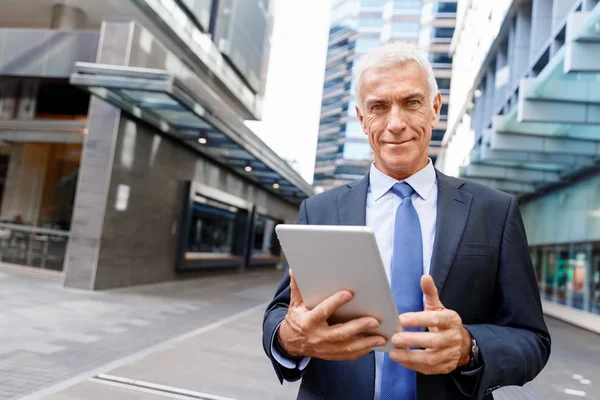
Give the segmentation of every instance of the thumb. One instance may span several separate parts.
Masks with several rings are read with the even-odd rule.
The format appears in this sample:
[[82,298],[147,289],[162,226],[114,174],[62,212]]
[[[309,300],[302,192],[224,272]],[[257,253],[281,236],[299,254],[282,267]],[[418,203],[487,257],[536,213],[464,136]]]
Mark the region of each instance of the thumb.
[[425,296],[425,302],[424,307],[425,311],[432,311],[441,310],[445,309],[439,298],[437,287],[436,287],[432,277],[429,275],[423,275],[421,279],[421,287],[423,292]]
[[292,272],[292,271],[291,267],[289,270],[290,280],[290,305],[296,305],[300,304],[304,301],[303,300],[295,279]]

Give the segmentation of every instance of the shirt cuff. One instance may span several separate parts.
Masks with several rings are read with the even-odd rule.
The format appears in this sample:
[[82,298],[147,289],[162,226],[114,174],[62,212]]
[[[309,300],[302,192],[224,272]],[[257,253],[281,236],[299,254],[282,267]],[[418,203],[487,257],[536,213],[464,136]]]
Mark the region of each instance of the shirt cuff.
[[271,353],[276,361],[283,367],[289,369],[297,369],[302,372],[307,366],[311,359],[311,357],[304,357],[298,361],[292,360],[284,356],[280,353],[275,345],[276,335],[281,323],[280,323],[275,330],[271,342]]

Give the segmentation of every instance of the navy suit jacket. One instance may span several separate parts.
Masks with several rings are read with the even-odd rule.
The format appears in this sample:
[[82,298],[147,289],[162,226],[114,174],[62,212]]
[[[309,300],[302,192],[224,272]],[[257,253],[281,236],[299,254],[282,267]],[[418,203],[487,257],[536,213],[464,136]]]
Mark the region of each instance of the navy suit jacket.
[[[449,375],[417,375],[418,400],[492,399],[491,391],[509,385],[522,385],[531,380],[541,371],[549,358],[551,341],[543,317],[538,288],[531,262],[523,222],[515,199],[505,193],[477,184],[447,176],[436,170],[438,182],[438,197],[436,231],[430,272],[438,289],[441,301],[446,308],[455,310],[478,343],[483,364],[483,371],[478,381],[471,384],[474,391],[467,396],[458,389],[455,379],[468,379]],[[290,300],[289,277],[286,267],[286,273],[265,313],[263,325],[263,346],[281,382],[302,379],[298,399],[324,399],[373,400],[375,385],[375,362],[373,352],[354,361],[329,361],[313,358],[304,371],[286,369],[278,364],[271,353],[271,343],[276,328],[285,317]],[[301,204],[297,223],[327,225],[366,225],[366,200],[369,182],[367,174],[365,178],[309,198]]]

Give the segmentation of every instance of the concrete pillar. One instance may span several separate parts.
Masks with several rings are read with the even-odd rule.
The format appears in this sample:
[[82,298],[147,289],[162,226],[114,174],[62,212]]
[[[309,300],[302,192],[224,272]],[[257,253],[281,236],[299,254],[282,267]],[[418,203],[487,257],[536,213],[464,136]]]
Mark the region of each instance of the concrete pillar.
[[554,0],[552,14],[552,31],[556,30],[567,15],[568,13],[578,0]]
[[81,9],[64,4],[58,3],[53,5],[52,10],[52,14],[50,28],[60,30],[76,30],[85,28],[87,18],[85,14]]
[[532,11],[531,32],[530,41],[529,62],[531,63],[536,59],[545,43],[549,40],[552,28],[552,18],[553,0],[533,0],[532,5]]
[[34,143],[28,143],[18,144],[16,143],[11,145],[8,171],[4,187],[4,193],[2,201],[2,210],[1,215],[4,217],[14,218],[20,216],[25,223],[30,224],[37,224],[41,205],[49,150],[49,146],[44,144]]
[[509,81],[510,73],[507,57],[507,43],[502,43],[497,53],[496,60],[495,85],[495,89],[493,105],[493,112],[496,112],[504,102],[507,91]]
[[530,36],[532,11],[530,6],[526,7],[524,6],[518,10],[515,22],[514,41],[512,47],[512,56],[510,62],[511,67],[510,76],[510,87],[512,88],[517,84],[529,65]]
[[[121,110],[94,96],[90,103],[88,118],[88,132],[82,157],[69,241],[64,267],[64,286],[91,290],[95,288],[96,273],[108,198],[117,138],[121,117]],[[129,52],[126,38],[130,37],[134,26],[133,22],[113,22],[104,24],[101,40],[102,44],[96,62],[102,64],[127,65]]]

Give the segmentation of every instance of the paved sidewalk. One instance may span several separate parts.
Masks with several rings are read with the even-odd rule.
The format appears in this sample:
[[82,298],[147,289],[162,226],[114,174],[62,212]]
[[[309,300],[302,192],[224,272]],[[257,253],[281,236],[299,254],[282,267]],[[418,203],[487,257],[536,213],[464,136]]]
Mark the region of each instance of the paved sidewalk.
[[15,399],[102,366],[108,363],[209,324],[263,303],[272,294],[281,274],[270,271],[228,275],[99,292],[91,292],[62,288],[60,282],[28,276],[0,273],[0,400]]
[[[73,400],[194,399],[227,399],[244,400],[295,399],[298,383],[280,386],[261,348],[261,323],[264,304],[272,295],[281,272],[256,272],[205,278],[97,293],[82,292],[62,289],[59,283],[35,278],[0,274],[0,399],[17,399],[28,393],[37,392],[23,399]],[[549,318],[548,323],[553,339],[553,353],[548,366],[536,380],[522,388],[503,388],[495,393],[498,400],[562,399],[583,398],[600,400],[600,336]]]

